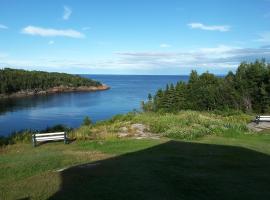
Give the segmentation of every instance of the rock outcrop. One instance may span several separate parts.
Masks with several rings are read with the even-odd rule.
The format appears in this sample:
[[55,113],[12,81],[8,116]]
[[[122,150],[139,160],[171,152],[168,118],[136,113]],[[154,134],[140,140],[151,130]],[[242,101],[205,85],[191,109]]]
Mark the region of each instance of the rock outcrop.
[[106,85],[102,84],[104,85],[96,86],[81,86],[77,87],[61,86],[51,88],[44,90],[38,89],[21,91],[14,93],[6,95],[2,94],[2,96],[0,93],[0,98],[6,98],[21,97],[39,95],[43,95],[56,93],[71,92],[84,92],[99,91],[106,90],[110,89],[110,87]]
[[257,124],[256,122],[252,122],[248,124],[247,127],[251,130],[257,132],[258,132],[269,129],[270,131],[270,122],[260,122]]
[[148,131],[149,129],[150,128],[143,124],[135,123],[137,124],[132,124],[128,127],[121,127],[118,134],[118,137],[122,138],[123,137],[129,137],[137,139],[144,139],[148,138],[153,139],[160,139],[160,135],[152,133]]

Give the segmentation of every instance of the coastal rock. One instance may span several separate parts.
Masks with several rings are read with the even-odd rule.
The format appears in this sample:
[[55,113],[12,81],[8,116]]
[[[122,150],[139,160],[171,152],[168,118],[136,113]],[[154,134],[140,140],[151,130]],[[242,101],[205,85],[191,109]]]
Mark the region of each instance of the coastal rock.
[[129,132],[128,131],[128,128],[126,127],[121,127],[120,130],[120,132],[125,133]]
[[119,133],[116,135],[120,138],[125,137],[128,137],[129,133],[128,132],[128,128],[126,127],[122,127],[119,129]]
[[139,133],[143,133],[147,128],[145,125],[141,124],[136,123],[138,124],[133,124],[131,125],[131,129],[132,129]]
[[137,139],[160,139],[160,135],[152,133],[148,131],[149,129],[146,125],[137,123],[136,124],[132,124],[129,129],[126,127],[121,127],[119,130],[118,137],[131,137]]
[[56,93],[69,92],[82,92],[101,91],[110,89],[110,87],[104,84],[103,85],[97,86],[81,86],[77,87],[61,86],[50,88],[46,90],[39,89],[27,90],[19,91],[15,93],[9,94],[0,94],[0,98],[11,98],[22,97],[38,95],[43,95]]
[[118,137],[120,138],[129,136],[128,135],[128,133],[118,133]]
[[252,122],[248,124],[247,127],[249,129],[253,131],[258,132],[265,130],[268,130],[266,129],[270,130],[270,122],[261,122],[257,124],[256,122]]

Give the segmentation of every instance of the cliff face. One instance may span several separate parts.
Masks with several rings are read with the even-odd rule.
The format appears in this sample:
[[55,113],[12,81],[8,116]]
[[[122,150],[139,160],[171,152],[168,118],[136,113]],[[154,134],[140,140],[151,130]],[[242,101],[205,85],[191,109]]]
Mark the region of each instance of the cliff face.
[[10,94],[0,94],[0,98],[6,98],[21,97],[39,95],[43,95],[56,93],[69,92],[86,92],[97,91],[101,91],[110,89],[110,87],[104,84],[103,85],[97,86],[81,86],[77,87],[59,86],[55,87],[47,89],[47,90],[38,89],[30,90],[25,90]]

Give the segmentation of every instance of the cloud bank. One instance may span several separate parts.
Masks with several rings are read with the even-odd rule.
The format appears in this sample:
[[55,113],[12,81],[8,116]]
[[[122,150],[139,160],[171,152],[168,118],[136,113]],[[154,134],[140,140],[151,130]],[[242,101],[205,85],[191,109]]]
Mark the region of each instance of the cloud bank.
[[74,73],[81,73],[126,74],[189,74],[192,69],[195,69],[199,72],[209,71],[213,73],[222,74],[226,73],[230,70],[235,70],[239,63],[243,61],[251,62],[257,59],[265,58],[270,63],[270,46],[264,46],[260,48],[247,48],[233,47],[224,45],[220,45],[215,47],[200,48],[195,50],[174,52],[115,52],[113,57],[109,59],[109,58],[100,60],[88,59],[72,59],[67,58],[63,59],[55,58],[48,58],[41,60],[11,60],[10,58],[2,59],[2,62],[14,66],[31,66],[39,67],[42,69],[46,70]]

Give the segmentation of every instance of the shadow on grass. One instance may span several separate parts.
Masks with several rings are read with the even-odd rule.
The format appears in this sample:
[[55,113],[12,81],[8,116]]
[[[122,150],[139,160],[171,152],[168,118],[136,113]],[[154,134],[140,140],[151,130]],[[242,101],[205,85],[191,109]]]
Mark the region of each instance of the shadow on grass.
[[68,169],[62,172],[62,184],[60,190],[49,199],[108,199],[112,200],[168,199],[239,199],[270,199],[270,157],[265,154],[243,148],[238,147],[170,141],[166,143],[147,149],[104,160],[86,165],[79,166]]

